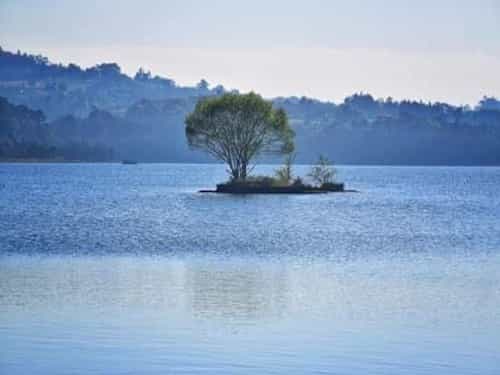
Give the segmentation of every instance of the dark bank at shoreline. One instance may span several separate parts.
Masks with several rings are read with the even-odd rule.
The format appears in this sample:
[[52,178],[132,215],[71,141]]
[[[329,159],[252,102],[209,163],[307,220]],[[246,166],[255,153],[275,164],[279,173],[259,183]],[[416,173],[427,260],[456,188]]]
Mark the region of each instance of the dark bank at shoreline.
[[251,182],[229,182],[227,183],[217,184],[216,189],[215,190],[203,189],[198,192],[203,193],[212,193],[235,194],[322,194],[336,192],[342,193],[345,192],[359,192],[351,189],[345,189],[344,183],[326,183],[319,186],[315,186],[304,184],[295,184],[279,186],[275,186],[261,183],[256,184]]
[[[439,168],[443,167],[450,168],[460,168],[464,167],[469,168],[489,167],[493,168],[500,167],[500,164],[394,164],[372,163],[341,163],[337,166],[371,167],[403,167],[416,168],[427,167],[432,168],[434,167]],[[7,159],[0,159],[0,164],[82,164],[126,164],[122,160],[100,161],[76,160],[50,159],[38,159],[34,158],[18,159]],[[174,161],[170,160],[166,161],[139,161],[134,164],[174,164],[197,165],[220,165],[221,163],[197,161]],[[305,166],[312,165],[313,163],[300,162],[295,164]],[[277,162],[268,162],[264,165],[281,165]]]

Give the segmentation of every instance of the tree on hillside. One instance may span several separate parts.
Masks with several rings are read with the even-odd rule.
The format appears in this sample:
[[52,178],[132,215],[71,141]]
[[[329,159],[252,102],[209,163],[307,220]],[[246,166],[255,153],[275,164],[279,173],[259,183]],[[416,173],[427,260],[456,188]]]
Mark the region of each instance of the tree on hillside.
[[482,110],[493,110],[500,111],[500,100],[499,100],[494,97],[492,97],[484,96],[482,100],[480,100],[477,109]]
[[193,112],[186,117],[186,134],[188,143],[191,148],[203,150],[227,164],[232,180],[245,180],[251,169],[250,163],[257,157],[264,154],[286,154],[293,151],[293,140],[294,134],[288,123],[287,116],[283,109],[274,109],[271,103],[254,93],[244,94],[225,94],[221,96],[202,99],[198,102]]
[[197,84],[197,89],[201,91],[208,91],[209,89],[209,84],[205,79],[201,79]]

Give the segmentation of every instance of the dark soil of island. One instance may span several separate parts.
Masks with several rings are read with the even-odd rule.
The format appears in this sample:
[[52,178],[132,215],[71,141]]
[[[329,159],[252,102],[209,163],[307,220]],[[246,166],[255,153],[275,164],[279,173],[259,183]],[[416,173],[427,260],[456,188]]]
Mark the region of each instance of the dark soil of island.
[[358,192],[355,190],[346,190],[343,183],[333,183],[325,184],[319,187],[304,185],[273,186],[265,186],[253,184],[231,183],[225,183],[223,184],[218,184],[215,190],[200,190],[201,193],[215,193],[238,194],[321,194],[333,192]]

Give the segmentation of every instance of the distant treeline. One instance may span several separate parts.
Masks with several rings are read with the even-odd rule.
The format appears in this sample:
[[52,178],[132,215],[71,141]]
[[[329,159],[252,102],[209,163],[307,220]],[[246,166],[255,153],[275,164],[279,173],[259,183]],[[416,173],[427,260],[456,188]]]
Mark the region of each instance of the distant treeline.
[[84,138],[72,140],[61,137],[54,126],[45,123],[45,117],[41,111],[33,111],[23,105],[13,105],[4,98],[0,97],[0,160],[32,160],[89,161],[108,161],[113,160],[113,149],[105,145],[88,141]]
[[[140,68],[133,78],[123,74],[116,63],[105,63],[84,70],[75,64],[63,65],[50,63],[46,57],[4,51],[0,49],[0,106],[0,159],[43,159],[100,161],[127,159],[136,159],[142,161],[174,161],[181,162],[210,161],[206,157],[188,149],[184,133],[184,118],[193,108],[200,97],[220,94],[226,91],[221,85],[211,88],[205,80],[193,87],[180,87],[171,79],[154,76]],[[297,162],[311,162],[322,152],[337,163],[386,164],[500,165],[500,101],[490,97],[483,98],[475,108],[455,106],[444,103],[427,103],[411,101],[395,101],[390,98],[376,99],[367,94],[356,94],[346,98],[341,105],[302,97],[276,98],[274,104],[286,110],[296,134]]]

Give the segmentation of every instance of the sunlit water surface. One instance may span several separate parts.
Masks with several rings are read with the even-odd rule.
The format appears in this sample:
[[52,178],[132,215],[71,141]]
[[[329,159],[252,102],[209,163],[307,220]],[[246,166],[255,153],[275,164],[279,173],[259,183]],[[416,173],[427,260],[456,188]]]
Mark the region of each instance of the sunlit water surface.
[[[339,178],[361,193],[317,195],[235,196],[196,193],[198,189],[210,187],[225,178],[222,165],[0,164],[0,374],[306,374],[500,374],[500,168],[339,167]],[[297,167],[298,174],[307,174],[307,167]],[[274,167],[266,166],[259,172],[271,172]]]

